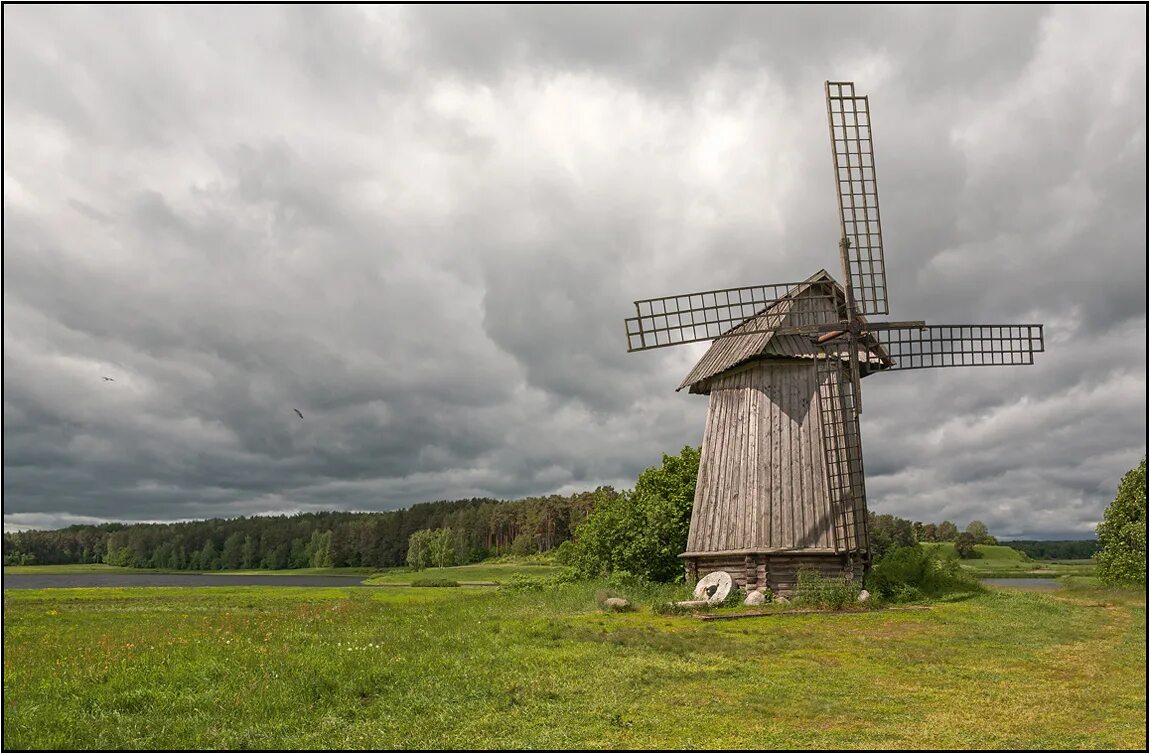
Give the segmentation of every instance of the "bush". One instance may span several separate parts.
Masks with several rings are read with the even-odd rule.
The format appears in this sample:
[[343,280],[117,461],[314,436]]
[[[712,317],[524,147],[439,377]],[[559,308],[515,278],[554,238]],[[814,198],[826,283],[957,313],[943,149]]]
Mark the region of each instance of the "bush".
[[923,596],[936,597],[949,592],[960,591],[975,591],[981,588],[976,580],[960,568],[956,559],[944,557],[933,551],[929,551],[917,544],[909,547],[901,547],[890,551],[874,565],[866,580],[868,589],[883,598],[893,601],[909,601]]
[[1140,464],[1125,475],[1118,488],[1116,498],[1107,508],[1103,520],[1097,527],[1100,549],[1096,556],[1099,577],[1105,582],[1122,584],[1145,583],[1147,579],[1147,462],[1144,457]]
[[685,447],[678,456],[664,455],[661,466],[648,468],[639,476],[634,490],[618,495],[611,492],[597,491],[594,506],[587,518],[576,530],[571,561],[585,578],[597,578],[622,569],[651,582],[674,582],[683,580],[683,567],[678,555],[685,549],[698,470],[700,453],[698,448]]
[[832,609],[843,609],[856,604],[861,589],[856,582],[841,578],[825,578],[817,571],[810,569],[801,569],[798,574],[798,582],[795,589],[794,601],[804,606],[811,606]]
[[432,578],[414,579],[410,585],[413,587],[458,587],[459,583],[456,580]]
[[548,585],[544,579],[526,576],[519,574],[514,574],[506,581],[499,584],[498,589],[502,591],[515,592],[541,591]]
[[574,543],[570,540],[564,540],[552,553],[553,562],[558,565],[570,566],[574,566]]
[[534,577],[521,574],[514,574],[506,581],[498,585],[500,590],[515,592],[536,591],[541,591],[547,588],[552,588],[579,581],[578,575],[574,568],[567,567],[548,577]]

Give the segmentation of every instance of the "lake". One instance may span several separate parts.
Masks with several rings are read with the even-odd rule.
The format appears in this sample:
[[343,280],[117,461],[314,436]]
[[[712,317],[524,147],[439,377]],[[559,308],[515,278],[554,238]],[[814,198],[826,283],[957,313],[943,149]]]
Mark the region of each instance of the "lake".
[[208,587],[263,586],[304,587],[339,587],[362,586],[363,576],[241,575],[187,574],[76,573],[72,574],[15,574],[3,576],[3,589],[79,588],[102,587]]

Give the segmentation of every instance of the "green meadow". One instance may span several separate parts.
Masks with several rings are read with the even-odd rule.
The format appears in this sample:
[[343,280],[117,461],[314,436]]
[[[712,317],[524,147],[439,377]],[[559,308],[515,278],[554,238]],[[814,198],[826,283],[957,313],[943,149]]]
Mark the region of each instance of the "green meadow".
[[887,748],[1142,749],[1146,747],[1145,594],[1101,589],[1091,578],[1070,578],[1064,588],[1048,593],[997,590],[957,596],[918,610],[776,615],[726,621],[654,613],[650,604],[678,595],[674,587],[630,594],[638,610],[607,614],[596,605],[606,585],[581,582],[533,590],[249,587],[8,590],[4,592],[4,747],[18,749],[668,748],[809,749]]
[[325,567],[276,570],[262,569],[221,571],[217,570],[206,571],[163,569],[143,569],[95,563],[88,564],[3,566],[4,575],[57,575],[99,573],[119,574],[152,573],[231,575],[290,576],[367,576],[380,573],[379,569],[356,567]]
[[[1027,558],[1023,553],[1007,546],[995,545],[976,545],[975,550],[979,557],[960,560],[961,566],[979,578],[1056,578],[1064,576],[1095,576],[1094,560],[1035,560]],[[957,554],[952,543],[921,543],[924,548],[932,548],[957,558]]]
[[390,570],[378,573],[365,581],[368,585],[404,585],[426,579],[447,580],[455,581],[462,585],[475,584],[499,584],[508,582],[514,576],[537,578],[546,578],[556,574],[563,569],[553,565],[511,562],[487,562],[439,568],[429,568],[417,571],[405,568]]

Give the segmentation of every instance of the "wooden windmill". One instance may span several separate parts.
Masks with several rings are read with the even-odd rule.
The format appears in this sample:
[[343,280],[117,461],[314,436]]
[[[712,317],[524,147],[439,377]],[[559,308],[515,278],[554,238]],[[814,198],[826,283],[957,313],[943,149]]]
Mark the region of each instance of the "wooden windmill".
[[683,555],[689,585],[709,571],[726,570],[739,586],[749,589],[767,587],[780,594],[793,590],[799,568],[812,568],[827,576],[860,577],[869,565],[866,500],[860,429],[861,379],[871,374],[905,369],[1033,364],[1034,354],[1043,350],[1043,325],[927,325],[923,322],[869,322],[867,316],[889,314],[868,99],[855,94],[853,82],[826,82],[825,88],[841,228],[839,253],[844,283],[840,285],[824,269],[802,282],[734,288],[635,301],[636,315],[625,320],[629,352],[713,339],[714,343],[677,388],[711,396],[687,546]]

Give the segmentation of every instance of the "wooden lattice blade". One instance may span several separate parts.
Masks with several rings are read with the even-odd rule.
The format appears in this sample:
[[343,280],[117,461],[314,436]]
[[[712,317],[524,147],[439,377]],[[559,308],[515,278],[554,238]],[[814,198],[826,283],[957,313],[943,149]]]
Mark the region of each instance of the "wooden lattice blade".
[[[845,333],[844,322],[824,324],[781,328],[775,331],[777,335],[811,335],[837,333]],[[861,327],[860,334],[866,334],[873,331],[894,329],[921,328],[926,326],[925,321],[899,321],[893,322],[864,323]]]
[[834,524],[836,550],[845,553],[860,553],[868,550],[866,526],[867,518],[861,435],[856,401],[858,396],[857,386],[851,377],[849,364],[843,361],[840,353],[832,349],[823,349],[823,356],[817,363],[819,386],[819,410],[827,487]]
[[[629,351],[637,351],[728,337],[776,331],[780,322],[775,322],[766,327],[744,327],[733,333],[733,329],[780,303],[789,294],[806,283],[783,283],[708,291],[635,301],[636,315],[625,320]],[[835,301],[830,291],[826,295],[808,292],[807,296]]]
[[919,328],[899,328],[875,331],[872,335],[893,362],[889,369],[913,369],[970,366],[998,366],[1029,365],[1034,363],[1034,354],[1044,351],[1043,324],[969,325],[935,325]]
[[853,82],[829,82],[825,84],[828,118],[835,172],[841,233],[841,238],[847,241],[840,249],[845,284],[850,288],[856,312],[865,315],[887,314],[889,310],[880,214],[876,181],[870,111],[867,97],[855,95]]

